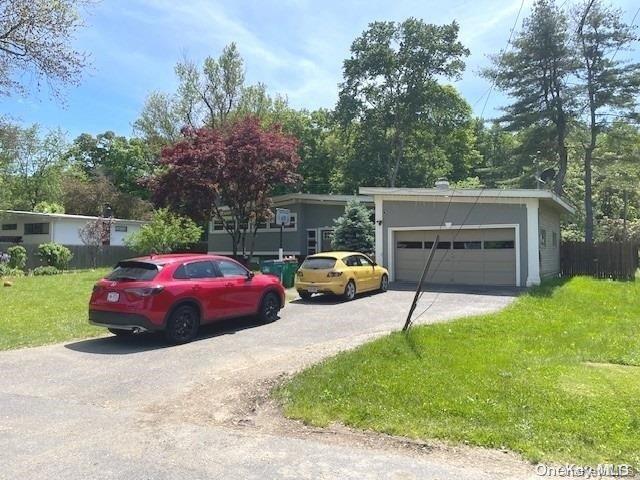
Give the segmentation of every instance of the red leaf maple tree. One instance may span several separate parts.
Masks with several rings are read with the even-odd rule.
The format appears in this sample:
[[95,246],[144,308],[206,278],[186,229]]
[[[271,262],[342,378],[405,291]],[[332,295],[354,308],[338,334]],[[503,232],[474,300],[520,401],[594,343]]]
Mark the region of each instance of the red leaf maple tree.
[[244,257],[247,252],[247,240],[250,240],[249,257],[253,255],[254,243],[258,223],[270,220],[273,214],[270,196],[275,187],[289,187],[297,184],[302,178],[297,172],[300,161],[297,151],[299,141],[291,136],[284,134],[278,124],[264,129],[256,117],[245,117],[224,130],[205,128],[184,131],[184,140],[164,149],[161,156],[161,171],[151,179],[152,198],[156,204],[168,207],[201,223],[209,222],[214,217],[223,224],[233,241],[233,253],[237,258],[239,249]]

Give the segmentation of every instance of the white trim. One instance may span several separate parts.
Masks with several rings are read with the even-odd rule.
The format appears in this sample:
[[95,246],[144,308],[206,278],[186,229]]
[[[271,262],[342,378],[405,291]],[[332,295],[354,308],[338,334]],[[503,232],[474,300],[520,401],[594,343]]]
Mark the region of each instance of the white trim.
[[529,199],[527,202],[527,231],[528,273],[526,282],[526,286],[530,286],[539,285],[541,281],[540,274],[539,249],[539,199]]
[[511,200],[503,203],[524,203],[528,199],[545,199],[554,202],[568,213],[575,213],[575,208],[562,198],[551,191],[545,190],[523,189],[449,189],[399,188],[373,187],[360,187],[359,193],[373,196],[375,202],[375,197],[380,196],[388,200],[404,200],[423,201],[436,200],[449,202],[449,200],[466,202],[480,200],[486,200],[482,203],[497,203],[495,199],[506,199]]
[[375,208],[375,214],[374,218],[375,232],[375,262],[381,265],[384,263],[383,256],[383,237],[384,233],[383,220],[383,198],[380,196],[374,196]]
[[516,286],[520,288],[521,284],[520,274],[521,270],[520,239],[520,224],[486,224],[484,225],[462,225],[440,226],[423,226],[401,227],[388,227],[388,234],[387,265],[391,282],[395,280],[394,258],[395,256],[395,245],[394,238],[395,232],[402,231],[425,231],[444,230],[453,231],[473,229],[472,230],[514,228],[514,246],[516,257]]
[[[0,210],[0,213],[4,213],[15,216],[32,216],[56,219],[85,220],[95,220],[101,217],[93,216],[65,214],[59,214],[35,212],[12,210]],[[150,222],[145,221],[129,219],[111,218],[115,221],[122,222],[127,222],[133,224],[145,224]]]
[[[273,251],[254,251],[252,255],[271,255],[278,256],[279,252],[277,250]],[[231,255],[234,253],[231,251],[208,251],[207,253],[210,255]],[[301,255],[300,250],[284,250],[284,255]],[[239,255],[242,252],[238,252]]]
[[356,199],[360,202],[369,204],[373,203],[373,197],[363,195],[325,194],[316,194],[294,193],[292,194],[286,194],[272,197],[271,199],[274,205],[284,205],[294,203],[303,203],[326,204],[343,205],[351,200]]

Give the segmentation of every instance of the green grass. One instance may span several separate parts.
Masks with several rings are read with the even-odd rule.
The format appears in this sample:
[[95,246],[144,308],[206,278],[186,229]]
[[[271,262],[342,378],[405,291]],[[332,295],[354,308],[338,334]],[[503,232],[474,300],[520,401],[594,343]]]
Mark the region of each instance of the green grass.
[[620,283],[575,277],[566,283],[547,284],[521,297],[512,305],[499,313],[435,325],[414,328],[409,335],[396,333],[330,359],[299,374],[274,392],[283,403],[286,415],[320,427],[338,421],[353,427],[422,439],[435,438],[490,447],[506,447],[533,461],[579,462],[585,464],[628,462],[638,468],[640,461],[640,282]]
[[0,350],[47,344],[77,338],[83,338],[105,334],[103,329],[88,325],[87,316],[88,303],[94,283],[108,272],[108,268],[88,271],[73,272],[55,276],[21,277],[11,279],[13,287],[0,287]]

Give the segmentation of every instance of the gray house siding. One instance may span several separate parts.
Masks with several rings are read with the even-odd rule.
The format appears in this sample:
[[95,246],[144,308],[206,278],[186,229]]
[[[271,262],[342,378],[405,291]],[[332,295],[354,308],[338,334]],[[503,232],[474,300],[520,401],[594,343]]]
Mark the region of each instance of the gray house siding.
[[[296,230],[293,231],[285,229],[283,233],[283,247],[285,254],[299,252],[301,246],[300,237],[301,239],[300,213],[301,209],[299,204],[287,205],[292,213],[296,213],[297,217],[297,221]],[[274,252],[277,254],[279,248],[280,234],[278,230],[260,231],[256,234],[254,252]],[[232,250],[232,243],[231,236],[225,231],[217,231],[209,233],[208,246],[209,252],[216,253],[229,254]],[[246,249],[249,250],[250,245],[248,239]]]
[[559,250],[560,234],[560,216],[557,211],[547,206],[541,204],[539,210],[540,249],[540,275],[542,279],[559,275],[560,271],[560,254]]
[[527,210],[525,204],[485,204],[436,202],[402,201],[385,200],[383,204],[383,257],[385,265],[389,256],[389,250],[394,247],[388,244],[388,232],[390,228],[399,227],[439,227],[443,222],[443,218],[446,212],[445,222],[450,222],[454,225],[470,225],[515,224],[519,225],[520,275],[520,284],[525,286],[528,273],[527,264]]
[[[332,228],[334,220],[344,213],[345,206],[338,204],[307,203],[297,202],[281,206],[297,214],[297,224],[295,232],[284,230],[283,237],[283,248],[286,254],[293,254],[303,256],[307,256],[307,229],[321,229],[325,227]],[[255,241],[255,251],[257,256],[264,256],[278,254],[280,232],[276,230],[258,230]],[[231,237],[225,232],[214,232],[209,234],[208,246],[209,252],[228,254],[232,249]],[[261,252],[271,252],[265,254]],[[247,243],[247,251],[249,246]]]

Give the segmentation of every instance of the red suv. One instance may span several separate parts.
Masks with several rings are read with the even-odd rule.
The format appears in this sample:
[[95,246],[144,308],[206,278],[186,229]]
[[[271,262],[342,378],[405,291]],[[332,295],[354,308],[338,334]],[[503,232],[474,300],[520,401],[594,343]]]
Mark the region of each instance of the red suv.
[[112,272],[94,286],[89,306],[89,323],[105,327],[117,335],[127,335],[141,331],[163,331],[171,343],[185,343],[194,339],[200,325],[223,319],[257,314],[265,322],[274,321],[285,302],[285,292],[277,277],[269,275],[255,275],[239,263],[227,257],[210,255],[172,254],[137,258],[120,262]]

